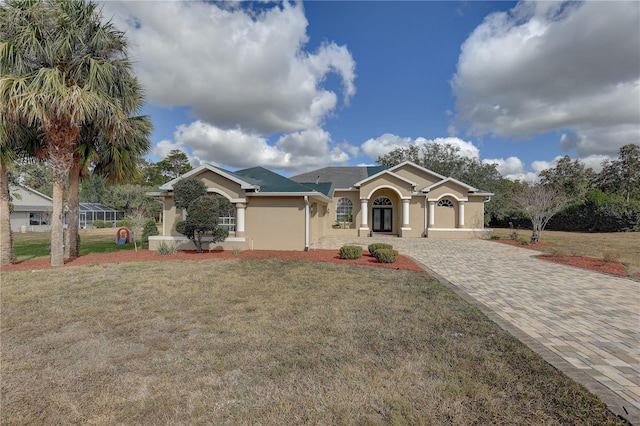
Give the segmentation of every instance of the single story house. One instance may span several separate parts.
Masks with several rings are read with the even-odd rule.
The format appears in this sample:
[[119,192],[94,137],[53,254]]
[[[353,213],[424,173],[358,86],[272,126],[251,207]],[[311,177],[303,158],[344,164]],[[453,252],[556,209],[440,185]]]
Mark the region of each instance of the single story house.
[[150,237],[149,248],[156,251],[162,242],[175,244],[178,249],[194,249],[193,243],[175,229],[176,223],[186,217],[186,212],[176,208],[172,195],[174,182],[187,177],[203,180],[209,194],[220,194],[229,200],[233,207],[225,217],[219,218],[219,223],[229,228],[229,238],[206,249],[244,249],[304,250],[324,235],[359,236],[371,236],[375,234],[387,234],[402,237],[453,238],[471,238],[484,236],[484,205],[493,194],[478,189],[468,184],[433,172],[411,162],[405,162],[392,167],[327,167],[287,178],[260,166],[232,172],[207,163],[161,186],[158,191],[147,194],[163,200],[162,235]]
[[52,198],[33,189],[24,185],[19,184],[9,186],[12,197],[13,210],[10,217],[11,228],[13,232],[43,232],[50,231],[51,220],[51,216],[53,209],[53,202]]
[[[10,191],[12,195],[13,210],[10,217],[11,226],[12,232],[47,232],[51,230],[51,217],[53,209],[53,201],[51,197],[41,193],[34,189],[24,185],[19,184],[10,186]],[[79,228],[91,228],[95,220],[101,220],[115,226],[117,220],[122,220],[125,213],[96,203],[79,203]],[[66,214],[63,219],[66,227]]]

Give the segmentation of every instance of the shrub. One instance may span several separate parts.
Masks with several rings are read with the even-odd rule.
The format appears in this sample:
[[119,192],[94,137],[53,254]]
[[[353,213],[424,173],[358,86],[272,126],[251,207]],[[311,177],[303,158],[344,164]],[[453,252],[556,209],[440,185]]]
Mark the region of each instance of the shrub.
[[362,247],[354,245],[345,245],[340,248],[340,258],[343,259],[357,259],[361,257],[363,251]]
[[148,248],[149,235],[150,236],[160,235],[159,234],[156,223],[153,219],[148,219],[145,223],[142,231],[141,242],[144,248]]
[[368,245],[368,250],[371,255],[375,257],[375,252],[380,249],[393,249],[393,245],[386,243],[373,243]]
[[133,221],[130,219],[132,218],[126,218],[122,220],[116,222],[116,226],[119,227],[125,227],[131,229],[133,226]]
[[500,240],[501,238],[501,236],[500,235],[492,234],[490,237],[491,240]]
[[169,255],[174,254],[177,252],[177,248],[175,244],[173,243],[169,244],[163,241],[162,240],[158,246],[158,254],[163,255]]
[[94,221],[93,222],[93,227],[96,228],[105,228],[105,222],[101,220],[96,220]]
[[396,250],[384,248],[381,248],[374,251],[374,257],[381,263],[392,263],[396,262],[399,254],[400,253]]
[[529,241],[526,238],[522,237],[518,237],[514,240],[520,245],[529,245]]

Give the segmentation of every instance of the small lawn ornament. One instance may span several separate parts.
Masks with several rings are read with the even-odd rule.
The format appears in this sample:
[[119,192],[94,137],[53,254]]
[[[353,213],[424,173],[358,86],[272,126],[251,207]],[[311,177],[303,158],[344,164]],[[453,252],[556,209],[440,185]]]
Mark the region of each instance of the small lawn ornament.
[[119,228],[117,232],[116,241],[118,245],[126,244],[132,242],[132,236],[131,231],[127,228]]

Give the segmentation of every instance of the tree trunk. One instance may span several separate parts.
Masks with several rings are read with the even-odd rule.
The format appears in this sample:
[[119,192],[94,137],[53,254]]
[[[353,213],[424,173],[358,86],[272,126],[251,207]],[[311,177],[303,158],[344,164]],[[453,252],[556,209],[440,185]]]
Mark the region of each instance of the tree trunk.
[[0,265],[5,266],[16,262],[14,251],[10,218],[10,200],[7,165],[2,157],[0,157]]
[[56,179],[54,177],[53,186],[53,209],[51,221],[50,262],[52,266],[60,266],[64,264],[64,226],[63,222],[64,210],[64,180]]
[[67,219],[67,227],[65,251],[65,258],[75,258],[79,256],[79,190],[80,166],[78,162],[74,162],[69,173],[68,184],[68,189],[67,200],[68,204]]

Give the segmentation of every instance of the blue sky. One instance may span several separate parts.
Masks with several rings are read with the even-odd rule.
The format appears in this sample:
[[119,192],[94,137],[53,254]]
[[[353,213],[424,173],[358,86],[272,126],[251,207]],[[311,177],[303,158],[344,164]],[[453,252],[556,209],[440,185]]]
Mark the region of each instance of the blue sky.
[[151,115],[154,126],[152,160],[157,161],[175,147],[186,151],[194,166],[206,162],[232,169],[261,165],[288,175],[330,165],[374,164],[376,157],[396,147],[434,143],[450,143],[461,148],[461,154],[496,163],[504,177],[530,179],[561,155],[578,158],[597,169],[602,159],[615,157],[621,145],[640,142],[640,2],[599,2],[369,1],[319,1],[302,3],[238,2],[217,3],[156,1],[156,2],[105,2],[104,15],[126,32],[131,42],[130,54],[147,95],[146,113]]

